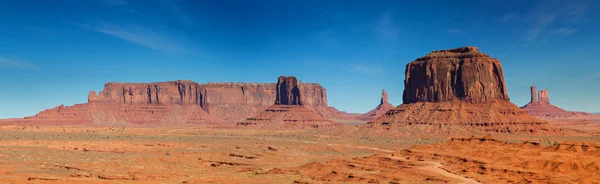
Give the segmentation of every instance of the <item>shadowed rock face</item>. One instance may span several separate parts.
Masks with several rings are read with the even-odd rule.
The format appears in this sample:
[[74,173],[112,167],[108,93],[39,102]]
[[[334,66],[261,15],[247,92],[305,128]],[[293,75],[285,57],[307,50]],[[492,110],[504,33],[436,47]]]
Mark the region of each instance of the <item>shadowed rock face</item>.
[[502,68],[498,59],[491,58],[486,54],[479,52],[478,47],[465,47],[455,49],[435,51],[410,63],[406,67],[406,71],[405,88],[403,96],[403,104],[419,102],[445,102],[455,100],[459,100],[471,103],[483,103],[495,100],[509,100],[507,93]]
[[276,86],[277,94],[275,104],[278,105],[303,105],[303,94],[302,87],[302,82],[298,83],[298,81],[295,77],[291,76],[289,77],[283,76],[278,77],[278,82]]

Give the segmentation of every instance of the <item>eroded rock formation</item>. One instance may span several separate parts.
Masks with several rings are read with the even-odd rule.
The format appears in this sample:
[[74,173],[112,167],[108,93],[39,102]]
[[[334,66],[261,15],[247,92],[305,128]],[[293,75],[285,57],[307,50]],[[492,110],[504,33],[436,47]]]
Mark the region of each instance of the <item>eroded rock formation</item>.
[[491,58],[486,54],[479,52],[478,47],[464,47],[455,49],[447,50],[435,51],[408,64],[406,68],[405,90],[403,96],[403,103],[426,102],[445,102],[454,100],[458,100],[471,103],[482,103],[495,100],[509,100],[507,93],[502,68],[498,59]]
[[380,102],[380,104],[372,110],[362,115],[360,119],[367,120],[371,120],[376,118],[384,114],[390,110],[394,108],[394,106],[390,103],[388,101],[388,95],[386,91],[384,90],[382,90],[382,96]]
[[423,126],[431,128],[450,130],[469,130],[473,129],[485,131],[511,133],[556,131],[544,121],[531,116],[510,102],[508,96],[502,68],[498,59],[492,58],[479,51],[477,47],[463,47],[455,49],[436,51],[407,64],[405,73],[406,77],[403,98],[403,104],[363,126],[363,128],[379,127],[388,129],[392,127],[413,127],[420,130]]
[[531,86],[531,102],[520,108],[526,111],[530,114],[537,117],[547,119],[554,119],[558,118],[560,119],[564,118],[587,117],[595,117],[600,118],[589,113],[568,111],[553,105],[550,102],[548,94],[548,89],[544,89],[539,91],[540,92],[536,91],[536,86]]
[[[35,116],[15,121],[40,124],[75,124],[98,123],[132,123],[141,124],[174,123],[177,119],[177,124],[194,123],[192,124],[215,122],[236,122],[255,115],[263,111],[275,103],[278,86],[276,83],[214,83],[200,84],[192,81],[178,80],[178,81],[147,83],[107,83],[101,92],[90,91],[88,98],[88,103],[71,106],[61,106],[41,112]],[[289,103],[302,104],[308,108],[324,116],[338,116],[339,112],[334,108],[327,106],[326,90],[318,84],[312,83],[304,83],[294,87],[291,92],[303,95],[300,97],[290,98]]]
[[299,90],[304,86],[293,76],[288,77],[282,76],[278,78],[276,99],[275,104],[266,109],[262,112],[237,124],[239,126],[245,126],[262,128],[285,129],[291,128],[294,129],[314,128],[333,127],[341,125],[334,122],[320,115],[311,109],[308,108],[303,105],[304,90]]

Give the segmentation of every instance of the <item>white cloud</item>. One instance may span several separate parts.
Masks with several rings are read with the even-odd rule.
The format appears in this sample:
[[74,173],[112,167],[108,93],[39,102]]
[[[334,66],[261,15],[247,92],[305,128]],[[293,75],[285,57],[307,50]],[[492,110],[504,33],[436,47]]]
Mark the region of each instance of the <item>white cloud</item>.
[[175,41],[164,35],[156,32],[152,29],[147,28],[138,26],[131,26],[127,27],[111,25],[96,26],[84,25],[80,25],[85,29],[102,33],[118,38],[122,39],[135,44],[156,50],[168,53],[181,54],[190,54],[191,51],[175,42]]
[[[563,26],[567,24],[574,24],[585,18],[585,12],[590,1],[586,0],[573,0],[571,1],[544,1],[530,10],[528,14],[524,18],[531,23],[532,26],[528,28],[525,34],[524,39],[529,42],[535,42],[547,39],[548,36],[560,34],[561,35],[568,35],[576,33],[576,29],[574,28]],[[561,27],[557,27],[557,25],[562,25]]]
[[552,33],[556,34],[560,34],[569,35],[574,33],[578,30],[576,29],[565,27],[560,27],[562,28],[557,28],[550,31]]
[[24,61],[16,60],[5,58],[0,57],[0,68],[19,68],[30,69],[37,68],[37,66],[30,63]]
[[379,18],[375,26],[375,32],[385,40],[394,40],[398,38],[399,30],[398,26],[394,23],[394,19],[393,14],[392,12],[384,12]]

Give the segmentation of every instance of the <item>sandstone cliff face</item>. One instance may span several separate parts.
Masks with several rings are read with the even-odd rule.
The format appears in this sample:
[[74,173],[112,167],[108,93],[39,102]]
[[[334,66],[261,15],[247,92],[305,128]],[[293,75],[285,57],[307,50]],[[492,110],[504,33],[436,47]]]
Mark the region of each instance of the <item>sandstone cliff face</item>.
[[403,104],[389,111],[375,120],[363,126],[363,128],[382,128],[386,129],[404,127],[412,128],[419,131],[432,129],[443,130],[442,132],[450,132],[459,131],[470,132],[474,130],[486,132],[517,133],[557,132],[544,121],[531,116],[510,102],[508,97],[502,69],[499,60],[491,58],[474,47],[464,47],[450,50],[435,51],[406,65],[405,87],[403,97]]
[[177,104],[181,105],[186,104],[192,104],[203,105],[205,99],[203,99],[206,93],[203,87],[197,83],[190,81],[185,81],[181,80],[179,81],[152,83],[145,84],[137,83],[107,83],[104,90],[97,95],[92,90],[88,98],[88,103],[120,104],[161,104],[166,105]]
[[[276,99],[277,83],[214,83],[200,84],[190,81],[179,80],[179,81],[148,83],[107,83],[102,91],[98,94],[92,91],[88,98],[89,103],[96,104],[138,104],[181,105],[196,105],[200,107],[211,114],[217,115],[226,121],[235,122],[254,115],[262,111],[275,103]],[[333,112],[320,110],[328,108],[325,88],[316,83],[306,83],[301,85],[295,89],[295,93],[303,92],[302,104],[312,109],[319,110],[323,115],[334,116]]]
[[536,86],[531,86],[531,102],[520,108],[526,111],[530,114],[536,117],[547,119],[554,119],[580,117],[593,117],[594,115],[589,113],[581,112],[577,112],[567,111],[551,104],[549,98],[548,93],[548,89],[544,89],[539,91],[539,95],[536,90]]
[[278,105],[303,105],[303,95],[302,86],[302,82],[298,83],[298,81],[295,77],[291,76],[289,77],[281,76],[278,78],[278,82],[276,86],[277,93],[276,98],[275,104]]
[[[276,100],[277,83],[215,83],[199,84],[191,81],[179,80],[178,81],[147,83],[107,83],[102,91],[98,94],[94,91],[89,92],[88,103],[68,107],[62,106],[40,112],[38,115],[22,120],[30,123],[45,124],[77,124],[100,123],[108,124],[114,123],[153,124],[209,124],[217,122],[236,122],[255,115],[274,104]],[[298,84],[296,93],[302,92],[303,97],[302,103],[311,109],[318,110],[323,114],[336,113],[331,111],[322,111],[328,109],[325,89],[318,84]]]
[[[274,104],[276,100],[276,91],[277,84],[273,83],[216,83],[200,84],[189,81],[171,81],[173,82],[143,83],[107,83],[99,95],[92,91],[88,98],[89,103],[129,104],[195,104],[204,107],[209,105],[230,104],[242,104],[267,107]],[[304,84],[296,90],[302,90],[305,98],[304,104],[310,106],[327,106],[326,90],[318,84]]]
[[403,104],[418,102],[445,102],[455,100],[459,100],[471,103],[483,103],[495,100],[509,100],[504,79],[502,67],[497,59],[491,58],[486,54],[479,52],[478,47],[465,47],[455,49],[435,51],[408,64],[406,68],[405,90],[403,96]]

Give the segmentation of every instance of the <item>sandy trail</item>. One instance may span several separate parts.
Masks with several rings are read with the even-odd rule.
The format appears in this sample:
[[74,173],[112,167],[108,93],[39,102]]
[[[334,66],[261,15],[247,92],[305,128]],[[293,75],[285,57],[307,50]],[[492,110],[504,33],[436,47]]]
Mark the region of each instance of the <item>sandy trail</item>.
[[[473,179],[464,177],[464,176],[459,175],[451,173],[441,168],[443,164],[436,162],[422,161],[422,163],[425,163],[429,165],[420,167],[416,168],[419,169],[435,173],[443,176],[449,178],[459,181],[458,184],[481,184],[481,183]],[[406,160],[402,157],[390,156],[390,158],[400,160]]]

